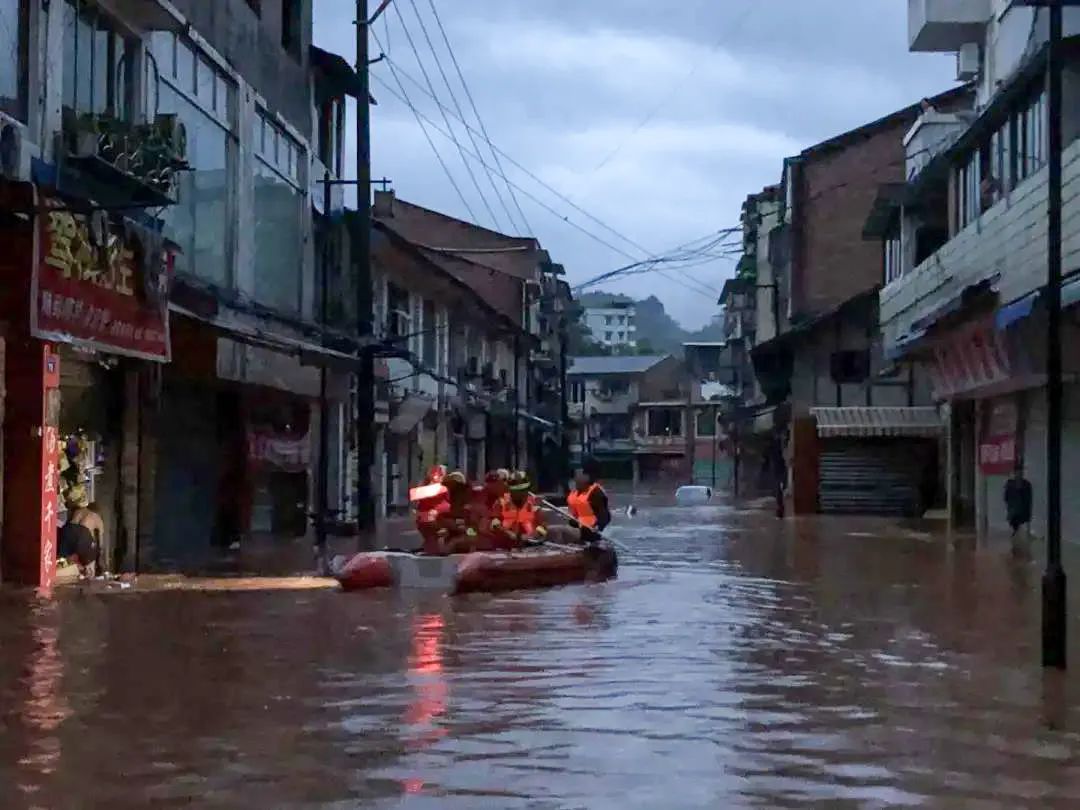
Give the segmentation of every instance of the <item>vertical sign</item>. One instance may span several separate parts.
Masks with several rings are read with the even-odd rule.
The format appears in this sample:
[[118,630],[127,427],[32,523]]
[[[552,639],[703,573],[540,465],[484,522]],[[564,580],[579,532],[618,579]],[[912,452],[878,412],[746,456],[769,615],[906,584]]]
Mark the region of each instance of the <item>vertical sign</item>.
[[55,580],[57,557],[57,522],[59,481],[58,459],[59,443],[58,419],[59,413],[60,358],[51,347],[47,346],[42,354],[44,366],[43,373],[41,447],[41,467],[40,565],[39,582],[42,588],[50,588]]

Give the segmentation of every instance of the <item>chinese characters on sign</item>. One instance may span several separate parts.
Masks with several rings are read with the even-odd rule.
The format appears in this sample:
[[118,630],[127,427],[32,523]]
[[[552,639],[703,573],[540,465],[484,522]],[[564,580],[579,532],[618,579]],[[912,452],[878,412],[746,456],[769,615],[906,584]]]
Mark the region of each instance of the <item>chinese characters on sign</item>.
[[[149,296],[143,283],[148,278],[168,279],[172,258],[167,251],[148,248],[141,240],[126,233],[119,233],[105,221],[62,210],[53,204],[39,219],[40,258],[35,264],[31,324],[34,335],[47,340],[75,339],[93,348],[124,355],[163,361],[171,359],[166,298]],[[150,267],[151,263],[161,263],[162,267]]]
[[984,324],[976,324],[964,329],[938,344],[931,370],[935,392],[937,398],[947,398],[955,394],[1002,382],[1008,379],[1012,373],[1010,358],[1001,333]]

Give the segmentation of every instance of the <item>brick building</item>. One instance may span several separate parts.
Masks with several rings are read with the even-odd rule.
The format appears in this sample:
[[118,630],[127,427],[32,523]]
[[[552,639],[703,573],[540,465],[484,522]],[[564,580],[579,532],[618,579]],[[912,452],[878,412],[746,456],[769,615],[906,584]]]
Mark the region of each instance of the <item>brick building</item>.
[[[876,290],[884,283],[881,246],[865,239],[863,226],[883,184],[903,181],[905,171],[903,138],[926,105],[945,110],[965,104],[971,93],[966,86],[911,106],[813,146],[784,161],[782,183],[762,198],[776,203],[767,216],[743,223],[766,250],[757,254],[753,286],[758,287],[758,334],[774,336],[755,345],[752,355],[763,402],[753,403],[753,430],[785,444],[791,498],[796,514],[824,511],[919,512],[933,500],[937,484],[924,478],[936,458],[940,421],[930,405],[928,386],[916,371],[895,369],[881,356],[877,325]],[[916,437],[920,442],[897,441],[897,436]]]

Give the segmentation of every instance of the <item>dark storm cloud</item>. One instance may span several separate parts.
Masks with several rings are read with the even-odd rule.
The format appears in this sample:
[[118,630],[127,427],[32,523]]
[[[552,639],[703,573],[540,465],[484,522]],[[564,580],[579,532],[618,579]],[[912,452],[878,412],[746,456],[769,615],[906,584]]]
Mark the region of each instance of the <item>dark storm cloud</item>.
[[[435,0],[494,142],[547,182],[639,244],[658,252],[736,222],[744,196],[778,179],[783,156],[953,85],[949,59],[906,52],[906,4],[898,0],[717,0],[667,4],[639,0]],[[373,110],[373,172],[391,177],[401,196],[461,216],[468,216],[418,128],[412,113],[375,82],[372,87],[381,104]],[[577,281],[627,262],[627,258],[595,242],[522,197],[534,232]],[[634,295],[659,293],[671,311],[691,325],[704,321],[716,310],[712,298],[663,279],[640,277],[619,288]],[[322,0],[317,6],[316,40],[325,47],[352,54],[351,2]],[[395,63],[422,81],[422,74],[393,9],[374,29]],[[520,173],[507,167],[510,178],[560,212],[639,259],[640,252],[570,209]],[[491,224],[452,143],[431,134],[481,223]],[[395,0],[441,96],[448,99],[415,17],[412,0]],[[691,271],[705,284],[718,289],[732,265],[720,263]],[[443,127],[439,112],[416,87],[406,84],[415,104]],[[428,0],[415,0],[433,36],[437,37]],[[373,67],[373,74],[396,88],[386,63]],[[482,187],[501,216],[494,196],[481,175]]]

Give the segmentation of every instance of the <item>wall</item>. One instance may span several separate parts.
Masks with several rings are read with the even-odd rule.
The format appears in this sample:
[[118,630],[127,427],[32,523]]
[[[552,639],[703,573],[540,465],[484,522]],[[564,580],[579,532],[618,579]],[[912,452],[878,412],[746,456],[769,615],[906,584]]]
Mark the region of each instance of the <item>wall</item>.
[[175,6],[201,35],[251,84],[272,110],[279,113],[307,138],[311,138],[311,103],[308,54],[311,43],[312,15],[312,0],[301,0],[301,39],[299,60],[286,52],[281,45],[282,0],[261,0],[261,19],[244,0],[172,0]]
[[[1020,185],[958,234],[925,262],[880,292],[880,305],[883,336],[886,348],[894,346],[899,338],[910,333],[914,323],[960,292],[967,286],[1000,272],[999,297],[1002,302],[1009,302],[1022,297],[1045,283],[1047,250],[1046,239],[1047,171],[1045,167]],[[1080,268],[1080,141],[1075,141],[1065,151],[1063,157],[1063,273]]]
[[915,119],[913,114],[862,138],[855,136],[850,144],[807,158],[801,166],[794,213],[797,236],[793,267],[793,314],[819,314],[882,282],[881,244],[863,239],[863,225],[881,184],[904,181],[904,152],[902,138]]

